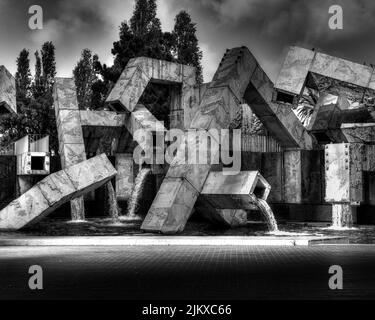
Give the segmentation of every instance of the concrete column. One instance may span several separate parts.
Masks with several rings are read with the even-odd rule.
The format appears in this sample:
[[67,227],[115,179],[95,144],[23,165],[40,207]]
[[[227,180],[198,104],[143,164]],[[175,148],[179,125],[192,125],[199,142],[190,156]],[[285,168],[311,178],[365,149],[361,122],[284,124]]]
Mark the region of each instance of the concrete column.
[[[62,167],[64,169],[86,160],[86,156],[83,136],[77,98],[76,94],[76,90],[73,78],[56,78],[54,88],[54,102],[59,143],[59,151]],[[80,197],[71,201],[71,215],[73,220],[85,220],[84,202],[83,197]]]

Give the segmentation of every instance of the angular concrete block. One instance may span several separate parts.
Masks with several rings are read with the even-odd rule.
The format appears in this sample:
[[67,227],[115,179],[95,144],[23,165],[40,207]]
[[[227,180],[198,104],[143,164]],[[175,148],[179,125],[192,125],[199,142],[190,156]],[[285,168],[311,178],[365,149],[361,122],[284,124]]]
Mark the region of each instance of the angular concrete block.
[[241,109],[241,105],[236,97],[227,85],[226,87],[211,87],[206,91],[199,108],[191,123],[191,128],[196,129],[203,129],[207,130],[212,129],[217,129],[228,128],[237,110]]
[[371,67],[356,63],[343,59],[331,56],[321,53],[316,53],[315,58],[312,65],[310,69],[311,72],[315,73],[341,81],[354,85],[361,87],[367,88],[370,82],[373,71]]
[[373,143],[375,140],[375,123],[346,123],[341,125],[341,130],[343,134],[346,138],[349,143]]
[[15,78],[11,74],[4,66],[0,66],[0,113],[17,113],[16,96],[16,91]]
[[313,51],[298,47],[290,47],[281,70],[276,81],[275,85],[275,89],[281,91],[295,95],[299,95],[303,93],[302,92],[306,78],[315,55],[315,52]]
[[[206,179],[212,165],[215,161],[219,164],[219,152],[220,144],[211,136],[205,131],[201,131],[189,130],[185,135],[184,140],[178,148],[175,157],[171,163],[166,177],[177,178],[182,177],[186,179],[199,191],[200,191]],[[216,147],[209,148],[207,141],[211,140],[211,146],[216,143]],[[204,154],[201,158],[202,152]]]
[[69,167],[65,169],[66,174],[71,181],[76,190],[82,190],[85,194],[89,188],[91,190],[98,188],[96,184],[101,184],[101,182],[108,177],[114,177],[117,173],[108,159],[104,153],[100,155],[85,161],[83,165],[76,165]]
[[112,111],[98,111],[80,110],[81,126],[108,127],[120,127],[124,126],[127,118],[126,114],[118,114]]
[[86,160],[86,156],[84,144],[64,144],[59,148],[59,152],[62,165],[62,168],[66,168]]
[[249,82],[250,77],[254,72],[257,66],[257,62],[254,57],[246,47],[245,47],[231,49],[225,53],[221,61],[218,69],[215,74],[211,83],[211,87],[228,86],[238,98],[243,96]]
[[41,219],[55,210],[67,201],[74,199],[95,189],[106,183],[116,175],[116,171],[106,156],[103,154],[98,156],[64,170],[60,171],[49,176],[38,183],[20,197],[12,202],[0,212],[0,229],[13,230],[17,230],[30,225]]
[[144,73],[140,67],[126,67],[110,94],[107,98],[106,102],[113,111],[121,113],[132,112],[137,104],[148,84],[151,79]]
[[132,135],[137,130],[142,130],[154,132],[162,132],[166,131],[164,125],[158,120],[155,117],[145,106],[141,105],[137,105],[133,112],[130,115],[128,119],[125,123],[125,125],[128,130]]
[[160,232],[165,234],[182,232],[192,212],[193,207],[198,197],[198,193],[192,185],[186,180],[182,178],[165,178],[151,207],[141,227],[142,230],[153,232]]
[[241,172],[236,175],[227,176],[220,172],[210,172],[200,195],[201,198],[208,201],[216,209],[246,209],[250,210],[254,208],[254,199],[259,198],[265,200],[267,200],[271,187],[266,180],[262,177],[258,171],[249,171],[247,172]]
[[73,78],[55,78],[54,90],[53,95],[54,99],[54,103],[56,114],[56,118],[58,118],[57,112],[64,110],[79,110],[78,105],[76,91],[76,89]]
[[64,170],[63,170],[50,175],[41,181],[38,184],[42,194],[48,202],[49,206],[53,207],[60,202],[67,202],[67,201],[72,193],[76,192],[76,189],[69,178]]
[[247,223],[247,211],[240,209],[217,209],[211,204],[207,200],[200,196],[197,201],[195,208],[200,215],[212,223],[216,224],[223,227],[232,228],[245,226]]

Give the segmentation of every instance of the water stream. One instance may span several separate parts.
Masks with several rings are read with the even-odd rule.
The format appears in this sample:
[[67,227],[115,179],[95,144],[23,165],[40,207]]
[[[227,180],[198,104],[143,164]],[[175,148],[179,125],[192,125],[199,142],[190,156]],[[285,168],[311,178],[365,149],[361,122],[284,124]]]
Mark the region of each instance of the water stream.
[[139,208],[139,204],[142,196],[145,183],[148,176],[151,172],[151,169],[147,168],[141,168],[136,177],[135,182],[128,204],[127,212],[126,216],[132,218],[137,217],[136,214]]
[[256,198],[256,204],[264,218],[266,222],[270,232],[277,232],[278,230],[278,226],[272,210],[266,200],[260,199],[261,198]]

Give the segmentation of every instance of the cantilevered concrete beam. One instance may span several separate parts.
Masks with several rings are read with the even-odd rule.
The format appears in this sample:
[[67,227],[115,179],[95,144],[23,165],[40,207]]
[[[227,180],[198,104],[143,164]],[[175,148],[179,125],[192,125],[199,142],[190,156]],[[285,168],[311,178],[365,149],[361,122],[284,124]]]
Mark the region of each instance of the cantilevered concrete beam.
[[20,197],[10,203],[7,207],[0,211],[0,229],[11,230],[17,230],[31,225],[51,213],[65,203],[92,191],[106,183],[116,175],[116,171],[111,164],[105,154],[103,154],[69,167],[63,170],[50,175],[35,185]]

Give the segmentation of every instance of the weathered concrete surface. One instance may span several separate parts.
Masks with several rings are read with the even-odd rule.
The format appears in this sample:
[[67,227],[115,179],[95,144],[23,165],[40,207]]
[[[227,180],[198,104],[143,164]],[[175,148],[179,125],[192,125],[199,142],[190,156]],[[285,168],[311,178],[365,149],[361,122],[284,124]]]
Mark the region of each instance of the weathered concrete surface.
[[259,65],[257,67],[251,77],[244,96],[245,101],[249,104],[254,112],[265,127],[278,141],[281,146],[285,148],[291,148],[312,149],[313,145],[313,140],[296,116],[293,111],[290,104],[287,104],[273,101],[273,97],[274,85]]
[[198,191],[186,180],[182,178],[165,178],[156,196],[142,225],[141,229],[150,232],[160,232],[165,234],[181,232],[184,230],[187,221],[191,215],[193,207],[198,197]]
[[16,96],[16,91],[15,78],[11,74],[4,66],[0,66],[0,113],[17,113]]
[[320,203],[321,199],[321,185],[322,181],[320,169],[322,165],[321,160],[321,155],[319,150],[291,150],[283,152],[283,170],[281,174],[283,187],[283,202],[290,204],[313,203]]
[[[244,98],[267,128],[276,136],[283,141],[284,145],[288,147],[303,147],[308,149],[312,147],[312,140],[295,115],[290,107],[280,106],[272,102],[273,84],[257,63],[255,59],[246,47],[229,49],[224,56],[216,73],[208,88],[204,92],[198,110],[192,120],[190,128],[207,130],[228,128],[240,109]],[[211,168],[211,164],[198,165],[194,164],[183,165],[177,160],[172,163],[166,176],[180,184],[187,182],[192,185],[199,195]],[[179,215],[178,221],[175,217],[175,225],[167,227],[169,232],[180,232],[190,215],[190,211],[186,211],[177,213],[165,208],[163,214],[150,210],[141,228],[144,230],[161,231],[165,222],[170,219],[169,215]],[[193,207],[196,197],[190,197],[191,202],[187,207]],[[160,208],[158,196],[152,206]],[[201,142],[196,141],[196,146]],[[173,207],[172,201],[169,206]]]
[[244,226],[247,222],[247,210],[258,210],[254,202],[255,198],[267,199],[271,189],[271,187],[266,180],[262,177],[258,171],[241,171],[238,175],[232,176],[227,176],[220,172],[210,172],[198,200],[197,207],[200,213],[209,220],[222,226],[231,227]]
[[313,51],[298,47],[291,46],[289,50],[285,59],[281,70],[275,84],[275,89],[296,95],[302,94],[304,83],[309,71],[315,55]]
[[133,112],[149,82],[159,82],[169,84],[175,83],[182,84],[180,92],[176,92],[173,100],[174,110],[183,110],[191,108],[192,100],[194,97],[194,87],[196,84],[196,72],[195,68],[175,63],[154,59],[142,57],[131,59],[107,99],[106,102],[111,109],[117,112],[124,113]]
[[[46,152],[28,152],[17,155],[17,175],[48,175],[50,172],[50,154]],[[40,168],[36,169],[33,165],[33,161],[37,158],[41,161],[42,158],[43,160],[43,168]]]
[[[227,52],[220,65],[209,88],[205,91],[198,111],[194,117],[191,124],[191,129],[204,129],[206,130],[228,128],[231,121],[242,107],[240,103],[241,96],[236,96],[244,93],[247,87],[252,71],[254,67],[250,52],[245,48],[236,48]],[[210,163],[206,164],[194,164],[182,165],[178,158],[171,165],[167,174],[167,180],[164,181],[158,194],[141,227],[141,229],[148,231],[175,232],[182,231],[187,221],[191,214],[191,211],[207,177],[211,167]],[[194,195],[187,198],[186,209],[177,211],[172,209],[180,199],[177,196],[167,203],[169,207],[165,207],[163,200],[163,193],[166,187],[166,183],[174,185],[176,189],[180,189],[186,184],[192,187],[194,191]],[[199,146],[200,142],[200,138],[194,142]],[[180,154],[184,157],[185,155],[184,149]],[[154,208],[165,208],[162,210],[157,210]],[[172,220],[174,224],[170,224]]]
[[225,175],[221,172],[210,172],[205,182],[202,190],[200,196],[206,200],[214,206],[214,208],[223,209],[248,209],[250,210],[254,208],[254,204],[252,201],[254,197],[267,200],[271,187],[258,171],[249,171],[245,172],[243,171],[236,175]]
[[326,184],[325,193],[325,201],[331,203],[359,203],[364,200],[363,189],[363,184],[362,163],[364,156],[364,146],[361,144],[351,144],[343,143],[341,144],[330,144],[325,146],[325,180]]
[[347,142],[345,136],[341,132],[340,128],[341,122],[341,109],[339,97],[328,94],[322,94],[319,98],[310,119],[309,125],[307,126],[307,130],[312,134],[313,134],[319,143],[327,143],[331,142],[338,143]]
[[375,123],[362,123],[364,124],[356,123],[346,123],[341,125],[341,130],[345,136],[348,142],[353,143],[374,143],[375,139]]
[[5,208],[0,213],[0,229],[11,230],[17,230],[30,225],[36,222],[52,212],[68,201],[78,198],[87,193],[88,193],[106,183],[116,175],[116,171],[104,153],[93,158],[50,175],[35,185],[17,199],[13,201]]
[[[54,91],[54,104],[57,123],[57,127],[59,143],[59,151],[61,163],[63,169],[79,163],[86,160],[85,148],[81,123],[80,113],[78,106],[75,83],[73,78],[55,78]],[[71,213],[73,219],[79,218],[84,220],[84,204],[83,199],[75,199],[71,204]]]
[[338,96],[345,94],[348,99],[352,101],[360,101],[365,97],[374,97],[375,89],[375,74],[373,68],[346,60],[310,50],[296,47],[290,47],[289,52],[286,57],[285,61],[275,85],[276,91],[285,93],[293,97],[297,97],[301,95],[305,85],[323,92],[330,93]]
[[344,227],[345,228],[349,228],[353,227],[353,224],[357,222],[357,216],[356,212],[357,207],[351,205],[346,203],[341,203],[337,204],[337,203],[332,205],[332,227],[340,228]]

